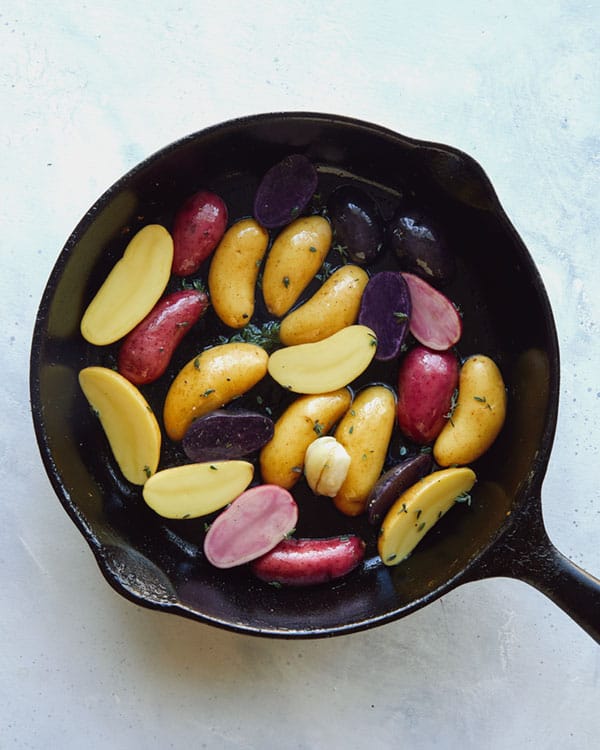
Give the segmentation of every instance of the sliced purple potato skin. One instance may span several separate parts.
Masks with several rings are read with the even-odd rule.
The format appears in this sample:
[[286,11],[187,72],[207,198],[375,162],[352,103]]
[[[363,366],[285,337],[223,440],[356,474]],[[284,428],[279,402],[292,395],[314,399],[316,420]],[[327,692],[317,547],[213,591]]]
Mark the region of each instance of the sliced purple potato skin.
[[233,410],[218,409],[192,422],[183,439],[182,445],[187,457],[194,462],[238,459],[258,450],[272,438],[274,429],[273,421],[265,415],[243,409]]
[[389,361],[395,359],[399,354],[409,330],[412,307],[410,292],[407,283],[400,272],[390,271],[382,271],[371,277],[363,293],[358,320],[359,324],[369,326],[377,335],[377,351],[374,358],[381,361]]
[[270,168],[263,177],[256,192],[254,203],[254,216],[261,225],[268,229],[275,229],[290,223],[304,211],[315,193],[318,182],[317,170],[307,157],[301,154],[291,154]]
[[400,496],[404,492],[423,477],[431,472],[434,464],[430,453],[419,453],[418,455],[407,458],[394,466],[382,475],[371,492],[367,502],[367,516],[370,524],[377,525],[382,522],[389,509]]

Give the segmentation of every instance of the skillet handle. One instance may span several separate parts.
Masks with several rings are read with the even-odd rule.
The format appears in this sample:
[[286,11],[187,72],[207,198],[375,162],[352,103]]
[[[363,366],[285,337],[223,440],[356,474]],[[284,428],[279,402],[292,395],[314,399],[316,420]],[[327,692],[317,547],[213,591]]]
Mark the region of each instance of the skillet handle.
[[526,582],[548,597],[576,622],[594,639],[600,644],[600,581],[579,567],[559,551],[550,540],[543,523],[539,501],[532,498],[529,504],[530,511],[509,529],[492,551],[492,559],[484,561],[481,569],[482,577],[507,576]]

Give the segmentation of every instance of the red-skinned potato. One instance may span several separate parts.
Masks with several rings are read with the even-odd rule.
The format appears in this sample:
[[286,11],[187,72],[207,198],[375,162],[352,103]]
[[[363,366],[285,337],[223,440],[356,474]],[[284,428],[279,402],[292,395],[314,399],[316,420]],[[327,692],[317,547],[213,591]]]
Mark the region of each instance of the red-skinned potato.
[[269,552],[252,562],[251,567],[253,573],[263,581],[290,586],[304,586],[322,583],[342,577],[354,570],[364,559],[365,549],[365,542],[355,534],[336,537],[317,539],[302,538],[298,539],[292,538],[284,540]]
[[422,346],[416,346],[403,358],[398,375],[398,424],[403,434],[418,444],[426,444],[432,442],[445,426],[451,408],[453,395],[458,384],[459,368],[458,360],[452,351],[438,352]]
[[178,276],[187,276],[196,272],[204,260],[210,256],[217,246],[225,231],[228,218],[227,206],[221,197],[207,190],[201,190],[188,198],[175,216],[173,231],[173,240],[174,246],[172,272]]
[[164,373],[169,364],[175,350],[183,338],[194,324],[204,315],[209,303],[207,294],[201,290],[191,289],[172,293],[159,301],[150,313],[127,335],[120,347],[118,358],[118,371],[131,382],[137,385],[147,384],[156,380]]

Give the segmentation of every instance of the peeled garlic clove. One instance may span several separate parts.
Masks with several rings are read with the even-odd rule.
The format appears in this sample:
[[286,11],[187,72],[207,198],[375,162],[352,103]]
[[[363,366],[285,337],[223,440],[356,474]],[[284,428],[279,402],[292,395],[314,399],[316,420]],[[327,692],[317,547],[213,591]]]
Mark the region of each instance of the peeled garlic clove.
[[310,444],[305,455],[304,471],[306,479],[310,487],[315,494],[333,497],[337,494],[347,475],[351,460],[350,456],[343,446],[332,436],[324,436],[317,439]]

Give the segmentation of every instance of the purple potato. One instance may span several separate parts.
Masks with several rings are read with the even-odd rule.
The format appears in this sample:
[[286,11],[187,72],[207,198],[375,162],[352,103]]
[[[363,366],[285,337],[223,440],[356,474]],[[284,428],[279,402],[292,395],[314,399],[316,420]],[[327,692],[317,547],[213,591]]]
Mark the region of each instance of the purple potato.
[[258,450],[272,438],[274,429],[273,421],[265,415],[245,410],[230,410],[218,409],[195,420],[188,429],[182,441],[184,451],[190,460],[196,462],[237,459]]
[[374,358],[381,361],[388,361],[397,357],[408,333],[412,309],[411,298],[408,285],[400,272],[390,271],[382,271],[372,276],[363,292],[359,314],[358,323],[369,327],[374,331],[377,337],[377,350]]
[[327,208],[334,232],[335,242],[343,248],[352,262],[363,266],[376,260],[382,251],[384,240],[384,225],[378,205],[369,194],[354,186],[345,185],[334,190],[329,199]]
[[379,524],[383,519],[392,505],[400,496],[404,492],[423,477],[431,472],[434,464],[430,453],[421,453],[405,459],[383,474],[375,485],[368,498],[366,508],[368,520],[373,525]]
[[388,225],[389,244],[400,262],[402,269],[413,273],[435,285],[442,286],[451,281],[455,272],[455,260],[442,234],[437,227],[434,221],[421,210],[400,210],[393,217]]
[[254,204],[254,217],[266,228],[278,228],[289,223],[303,212],[313,196],[317,186],[318,178],[317,172],[313,164],[304,156],[300,154],[293,154],[286,157],[269,169],[263,177],[256,192]]

